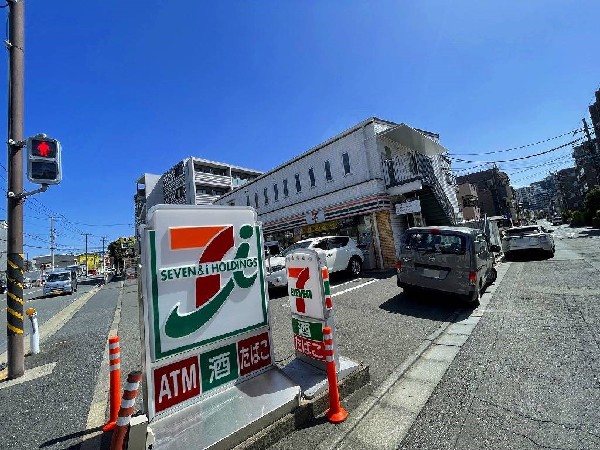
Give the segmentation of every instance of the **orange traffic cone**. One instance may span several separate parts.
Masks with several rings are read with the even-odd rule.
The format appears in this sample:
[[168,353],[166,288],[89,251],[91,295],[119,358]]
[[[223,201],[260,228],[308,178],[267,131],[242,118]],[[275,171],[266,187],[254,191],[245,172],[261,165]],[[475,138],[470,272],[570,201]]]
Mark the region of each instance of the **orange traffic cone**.
[[337,380],[336,366],[334,356],[332,331],[331,327],[327,326],[323,328],[324,351],[326,359],[327,374],[328,380],[329,390],[330,408],[326,411],[326,416],[329,421],[333,423],[339,423],[344,421],[347,417],[348,413],[341,405],[339,395]]

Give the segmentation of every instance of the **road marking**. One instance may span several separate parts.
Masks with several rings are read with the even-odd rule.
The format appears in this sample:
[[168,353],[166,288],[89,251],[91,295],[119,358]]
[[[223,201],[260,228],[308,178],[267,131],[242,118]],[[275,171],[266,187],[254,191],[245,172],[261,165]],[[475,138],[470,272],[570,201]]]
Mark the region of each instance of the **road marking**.
[[26,370],[24,375],[18,378],[6,381],[0,382],[0,390],[9,387],[26,382],[51,374],[53,370],[57,363],[51,363]]
[[[108,406],[109,378],[109,372],[108,339],[107,339],[98,376],[98,380],[94,391],[86,424],[86,430],[90,430],[101,427],[105,422],[106,411]],[[116,336],[118,333],[118,327],[120,322],[122,298],[123,294],[124,282],[121,280],[119,295],[112,323],[109,332],[109,336]],[[103,430],[99,430],[84,436],[79,450],[94,450],[97,446],[97,442],[91,440],[95,437],[101,434]]]
[[[498,267],[497,281],[481,296],[481,305],[471,313],[461,313],[461,308],[455,311],[448,322],[444,323],[424,340],[414,353],[394,369],[392,373],[349,415],[348,420],[336,426],[338,432],[322,441],[317,448],[321,450],[331,450],[344,448],[344,441],[363,444],[370,448],[397,448],[408,432],[433,391],[460,350],[461,344],[451,337],[461,336],[460,340],[466,340],[475,326],[469,332],[466,326],[456,328],[454,324],[477,324],[494,294],[509,268],[511,263],[505,263]],[[382,424],[389,424],[390,411],[396,414],[395,429],[380,429]],[[446,341],[452,345],[442,344]],[[414,392],[416,386],[419,390]]]
[[332,298],[336,296],[344,294],[350,292],[368,285],[378,281],[377,279],[374,279],[353,287],[343,290],[339,292],[336,292],[331,295]]
[[362,278],[357,278],[340,284],[334,285],[331,286],[332,289],[335,288],[343,286],[348,284],[355,283],[356,283],[362,280]]
[[[50,319],[40,326],[40,342],[44,341],[62,328],[73,316],[80,309],[85,305],[90,298],[98,292],[98,288],[95,287],[83,295],[56,314]],[[30,350],[30,340],[24,340],[24,351],[26,355]],[[0,355],[0,361],[7,361],[7,351],[6,351]]]

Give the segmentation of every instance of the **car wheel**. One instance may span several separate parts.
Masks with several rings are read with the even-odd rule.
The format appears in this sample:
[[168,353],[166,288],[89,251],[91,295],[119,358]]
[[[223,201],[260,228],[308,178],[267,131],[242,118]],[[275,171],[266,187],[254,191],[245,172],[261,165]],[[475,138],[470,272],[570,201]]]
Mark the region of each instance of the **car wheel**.
[[470,308],[471,307],[475,308],[480,305],[481,293],[481,281],[479,286],[475,291],[470,294],[469,293],[466,297],[466,302]]
[[350,261],[347,269],[350,274],[354,277],[358,277],[360,274],[362,270],[362,263],[360,259],[356,257],[352,257]]

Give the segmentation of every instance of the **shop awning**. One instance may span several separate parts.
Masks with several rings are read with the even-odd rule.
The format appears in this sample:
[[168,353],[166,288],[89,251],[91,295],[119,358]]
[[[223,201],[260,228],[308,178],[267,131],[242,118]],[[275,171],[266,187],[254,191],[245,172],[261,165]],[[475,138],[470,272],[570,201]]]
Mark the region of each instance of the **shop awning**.
[[442,153],[447,151],[444,147],[412,128],[404,124],[400,124],[377,134],[388,139],[395,141],[404,146],[415,150],[426,155],[431,156]]

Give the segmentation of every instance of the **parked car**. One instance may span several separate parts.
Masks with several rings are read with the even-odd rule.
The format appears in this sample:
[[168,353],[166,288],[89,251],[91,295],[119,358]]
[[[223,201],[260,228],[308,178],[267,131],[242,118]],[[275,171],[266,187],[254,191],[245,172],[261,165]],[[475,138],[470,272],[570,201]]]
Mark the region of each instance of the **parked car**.
[[271,287],[287,286],[287,272],[285,266],[285,257],[289,254],[296,250],[308,248],[314,250],[323,255],[329,272],[332,273],[346,270],[353,276],[359,276],[362,270],[363,258],[363,253],[358,247],[355,240],[347,236],[328,236],[307,239],[299,241],[291,245],[278,255],[267,258],[266,265],[267,274],[266,279]]
[[555,253],[555,245],[554,240],[551,234],[554,230],[548,230],[540,225],[529,225],[531,226],[516,227],[505,230],[502,240],[502,246],[506,259],[518,252],[522,253],[536,251],[541,251],[547,253],[551,258]]
[[75,272],[70,270],[57,270],[49,273],[43,288],[43,295],[60,295],[65,293],[69,293],[71,294],[77,291],[77,278]]
[[557,226],[562,225],[563,221],[561,216],[554,216],[552,219],[552,224],[553,226]]
[[425,289],[460,295],[469,303],[475,306],[479,304],[480,297],[486,286],[494,282],[497,276],[493,252],[500,252],[500,245],[490,245],[485,235],[479,230],[466,227],[431,227],[412,227],[403,234],[397,269],[397,285],[408,292],[418,289]]

